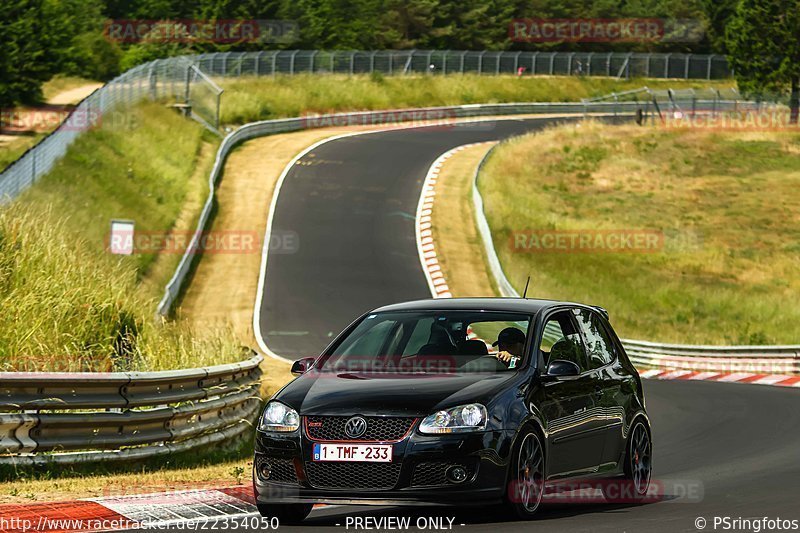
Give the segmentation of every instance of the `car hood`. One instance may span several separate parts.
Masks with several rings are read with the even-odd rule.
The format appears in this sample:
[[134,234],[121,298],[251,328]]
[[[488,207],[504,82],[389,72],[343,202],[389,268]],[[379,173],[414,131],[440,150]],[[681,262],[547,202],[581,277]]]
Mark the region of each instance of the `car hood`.
[[410,416],[425,416],[441,408],[474,402],[485,402],[504,387],[516,375],[515,373],[426,375],[400,376],[385,374],[348,374],[322,373],[311,371],[290,383],[274,398],[298,410],[301,415],[345,415],[356,414],[369,415],[394,414]]

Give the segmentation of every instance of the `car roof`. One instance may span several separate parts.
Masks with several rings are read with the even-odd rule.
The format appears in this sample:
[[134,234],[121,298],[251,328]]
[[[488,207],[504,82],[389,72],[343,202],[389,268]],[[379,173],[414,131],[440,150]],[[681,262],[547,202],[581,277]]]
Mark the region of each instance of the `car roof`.
[[388,305],[377,308],[374,312],[432,310],[476,310],[518,312],[533,314],[548,308],[566,305],[572,306],[591,307],[583,304],[561,301],[541,299],[506,298],[489,297],[485,298],[449,298],[417,300]]

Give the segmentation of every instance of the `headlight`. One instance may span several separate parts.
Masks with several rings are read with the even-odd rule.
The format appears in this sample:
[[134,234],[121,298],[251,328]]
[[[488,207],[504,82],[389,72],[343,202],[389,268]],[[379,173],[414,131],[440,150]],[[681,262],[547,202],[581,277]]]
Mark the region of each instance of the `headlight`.
[[259,421],[258,429],[262,431],[289,432],[296,431],[299,427],[299,415],[295,410],[277,401],[273,401],[268,403]]
[[443,410],[435,413],[423,419],[419,427],[419,432],[427,434],[437,434],[470,432],[484,430],[486,426],[487,416],[486,408],[480,404],[468,404]]

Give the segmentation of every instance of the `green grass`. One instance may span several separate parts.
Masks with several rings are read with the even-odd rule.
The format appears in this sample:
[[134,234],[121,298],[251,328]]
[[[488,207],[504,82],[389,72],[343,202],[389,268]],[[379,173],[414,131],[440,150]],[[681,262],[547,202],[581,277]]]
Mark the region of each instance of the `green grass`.
[[0,143],[0,172],[24,154],[24,152],[37,143],[44,137],[45,133],[32,133],[13,137],[7,135]]
[[192,228],[198,212],[193,208],[186,210],[189,195],[205,194],[205,174],[194,172],[199,163],[205,171],[208,162],[198,162],[198,154],[208,135],[202,127],[157,104],[145,104],[134,109],[124,120],[111,121],[78,139],[52,171],[0,213],[0,308],[0,367],[4,370],[150,370],[196,366],[239,360],[242,356],[232,334],[226,331],[193,331],[181,323],[158,324],[153,319],[156,301],[179,259],[180,253],[115,256],[106,251],[111,218],[134,219],[137,231],[169,232],[181,218],[183,227]]
[[[498,253],[510,280],[520,292],[529,273],[532,279],[529,295],[597,304],[609,309],[616,328],[623,337],[686,343],[776,344],[797,342],[800,331],[800,279],[797,268],[800,258],[800,135],[789,132],[739,132],[672,130],[628,126],[609,128],[592,123],[552,129],[541,134],[522,136],[499,147],[489,160],[480,184]],[[657,253],[514,253],[511,232],[529,229],[556,230],[628,229],[661,231],[665,238]]]
[[519,77],[507,75],[492,76],[466,75],[433,76],[305,75],[266,77],[225,78],[217,80],[224,89],[221,107],[221,121],[225,124],[238,124],[258,120],[298,116],[308,113],[321,113],[352,110],[372,110],[483,103],[496,103],[530,101],[571,101],[647,86],[654,89],[676,88],[732,87],[733,81],[717,82],[639,79],[618,81],[610,78],[578,77]]

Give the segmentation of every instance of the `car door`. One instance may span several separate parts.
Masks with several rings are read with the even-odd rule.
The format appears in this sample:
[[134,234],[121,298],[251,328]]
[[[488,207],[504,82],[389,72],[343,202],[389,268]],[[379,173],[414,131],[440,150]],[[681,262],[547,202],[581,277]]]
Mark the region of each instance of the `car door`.
[[595,408],[605,435],[603,449],[600,462],[600,470],[614,469],[623,450],[624,440],[622,432],[625,415],[625,377],[615,372],[614,363],[617,359],[614,343],[601,316],[595,311],[583,308],[575,308],[573,312],[584,340],[587,354],[590,373],[595,376]]
[[[548,437],[548,476],[554,478],[580,475],[596,471],[601,457],[603,442],[603,435],[595,418],[595,397],[596,377],[589,372],[585,349],[572,313],[567,309],[554,312],[545,319],[543,333],[538,344],[544,358],[546,368],[551,356],[559,359],[568,358],[578,365],[581,375],[564,377],[543,381],[543,395],[540,406]],[[566,343],[575,348],[568,353],[559,348]]]

